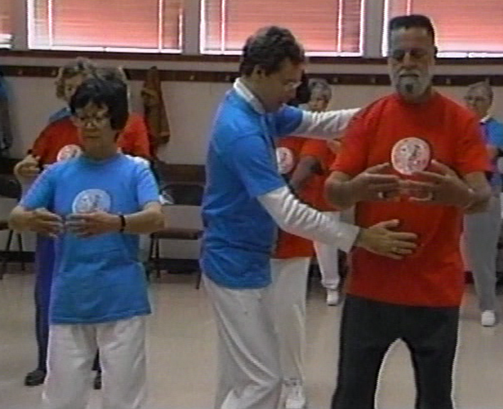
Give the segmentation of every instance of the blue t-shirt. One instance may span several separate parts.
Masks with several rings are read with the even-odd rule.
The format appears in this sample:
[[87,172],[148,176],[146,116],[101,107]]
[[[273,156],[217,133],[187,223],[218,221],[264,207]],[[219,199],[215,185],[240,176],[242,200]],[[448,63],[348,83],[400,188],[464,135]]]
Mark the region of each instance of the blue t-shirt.
[[217,113],[210,140],[206,168],[207,183],[203,200],[203,221],[205,229],[201,259],[201,267],[205,274],[218,285],[234,289],[261,288],[270,284],[271,278],[269,263],[276,235],[276,226],[272,218],[262,206],[257,198],[284,186],[285,182],[278,172],[277,168],[274,145],[274,138],[292,133],[302,122],[302,110],[290,107],[285,107],[275,114],[265,114],[259,112],[242,96],[233,90],[228,92]]
[[[119,320],[150,313],[146,280],[143,267],[139,259],[139,239],[137,235],[110,233],[87,238],[80,238],[69,232],[65,232],[56,239],[56,262],[50,310],[51,324],[99,323]],[[120,153],[111,158],[101,161],[95,161],[83,156],[54,164],[44,171],[21,201],[21,205],[28,209],[46,208],[64,218],[73,213],[87,213],[99,210],[115,214],[131,214],[140,211],[148,202],[158,202],[158,188],[150,169]]]
[[[491,145],[503,151],[503,124],[495,119],[490,117],[487,121],[481,124],[482,130],[485,137],[486,143]],[[495,159],[492,164],[494,174],[491,180],[491,185],[499,192],[501,189],[502,180],[497,165],[497,159]]]

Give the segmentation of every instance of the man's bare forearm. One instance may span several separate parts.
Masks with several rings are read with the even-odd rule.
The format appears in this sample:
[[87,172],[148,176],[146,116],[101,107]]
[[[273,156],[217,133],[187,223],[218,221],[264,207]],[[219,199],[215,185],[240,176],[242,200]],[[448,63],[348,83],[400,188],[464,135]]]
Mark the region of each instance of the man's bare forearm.
[[302,188],[307,181],[315,174],[320,167],[319,161],[315,158],[311,156],[306,156],[301,159],[294,171],[290,180],[289,184],[293,191],[297,191]]
[[465,182],[471,191],[472,198],[469,205],[465,207],[465,213],[470,214],[484,212],[488,210],[491,197],[491,188],[485,176],[481,171],[476,173],[470,174],[465,176]]
[[325,184],[325,197],[330,204],[341,210],[347,209],[353,207],[359,200],[357,193],[353,188],[348,176],[341,174],[333,173]]

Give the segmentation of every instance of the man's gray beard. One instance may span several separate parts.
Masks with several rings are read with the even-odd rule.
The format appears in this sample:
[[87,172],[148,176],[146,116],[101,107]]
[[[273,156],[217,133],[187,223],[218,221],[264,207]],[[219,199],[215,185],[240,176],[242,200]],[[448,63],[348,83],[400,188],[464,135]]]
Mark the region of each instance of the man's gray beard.
[[406,97],[417,97],[421,96],[424,92],[426,87],[424,86],[424,82],[420,79],[416,77],[404,77],[398,79],[398,90],[400,94]]

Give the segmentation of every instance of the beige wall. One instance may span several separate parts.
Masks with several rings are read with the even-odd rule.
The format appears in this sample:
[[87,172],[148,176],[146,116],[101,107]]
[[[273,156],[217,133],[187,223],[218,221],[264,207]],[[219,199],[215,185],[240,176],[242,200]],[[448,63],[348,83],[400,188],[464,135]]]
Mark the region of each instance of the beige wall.
[[[165,82],[162,87],[172,131],[171,143],[161,152],[160,157],[169,163],[184,164],[204,164],[207,139],[213,115],[220,100],[231,84],[213,83]],[[44,126],[50,114],[62,106],[54,95],[54,80],[49,78],[6,77],[13,98],[11,106],[15,139],[12,155],[18,157],[23,155]],[[335,86],[334,91],[334,100],[332,106],[338,108],[362,106],[389,92],[389,88],[385,86]],[[381,65],[321,65],[308,67],[311,73],[359,73],[380,74],[386,72],[386,67]],[[183,70],[212,70],[235,71],[237,65],[225,63],[191,63],[157,62],[158,67],[162,69]],[[481,66],[458,65],[454,66],[440,66],[436,68],[439,74],[503,74],[503,67],[487,65]],[[2,64],[11,65],[43,65],[56,66],[62,64],[66,60],[50,59],[35,59],[16,57],[2,58]],[[150,62],[103,61],[102,64],[121,65],[127,68],[147,68],[154,64]],[[503,88],[495,88],[495,116],[503,118]],[[139,98],[140,82],[132,82],[133,108],[138,111],[141,106]],[[460,99],[464,88],[446,87],[442,91],[453,98]],[[4,217],[13,205],[12,201],[0,200],[0,217]],[[164,248],[170,253],[179,253],[181,247],[177,245]],[[196,225],[200,222],[192,219],[197,216],[191,215],[191,222]],[[187,252],[193,256],[198,252],[193,249]]]

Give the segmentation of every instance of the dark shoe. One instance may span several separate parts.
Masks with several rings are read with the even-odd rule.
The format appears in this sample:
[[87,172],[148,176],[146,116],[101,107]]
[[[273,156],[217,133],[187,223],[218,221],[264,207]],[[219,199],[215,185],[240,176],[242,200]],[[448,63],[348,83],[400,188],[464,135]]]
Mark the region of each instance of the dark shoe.
[[97,372],[94,380],[93,387],[96,390],[100,390],[102,387],[102,379],[101,372]]
[[24,382],[26,386],[37,386],[43,384],[46,376],[46,372],[40,369],[37,369],[31,372],[30,372],[26,375],[25,380]]

